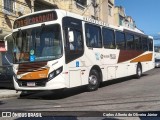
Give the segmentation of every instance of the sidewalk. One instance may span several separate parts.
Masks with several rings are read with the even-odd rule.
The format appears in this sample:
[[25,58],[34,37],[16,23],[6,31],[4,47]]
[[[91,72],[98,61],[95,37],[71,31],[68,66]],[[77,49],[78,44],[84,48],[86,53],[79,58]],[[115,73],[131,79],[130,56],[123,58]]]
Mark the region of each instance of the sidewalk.
[[0,89],[0,99],[3,98],[17,97],[20,97],[18,96],[22,93],[20,91],[16,93],[16,90],[4,89]]

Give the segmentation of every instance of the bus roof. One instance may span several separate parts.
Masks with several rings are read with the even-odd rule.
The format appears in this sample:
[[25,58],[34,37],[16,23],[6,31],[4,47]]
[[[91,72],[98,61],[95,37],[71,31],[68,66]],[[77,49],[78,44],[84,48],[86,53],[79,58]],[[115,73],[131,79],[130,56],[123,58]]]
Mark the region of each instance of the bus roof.
[[16,19],[16,20],[32,15],[34,15],[42,13],[56,11],[56,12],[60,12],[69,17],[77,18],[83,21],[86,21],[90,23],[95,24],[106,27],[113,29],[119,30],[121,31],[134,33],[139,35],[146,36],[142,31],[136,28],[133,29],[122,26],[116,26],[109,24],[106,23],[102,21],[96,20],[86,16],[82,16],[78,14],[63,10],[59,9],[47,9],[49,10],[44,10],[31,13],[24,15]]

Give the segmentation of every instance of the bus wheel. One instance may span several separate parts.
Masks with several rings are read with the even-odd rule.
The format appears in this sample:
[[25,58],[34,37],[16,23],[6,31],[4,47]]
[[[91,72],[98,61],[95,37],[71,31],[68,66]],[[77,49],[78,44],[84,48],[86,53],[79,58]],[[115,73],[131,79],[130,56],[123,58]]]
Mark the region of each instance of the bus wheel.
[[87,86],[87,90],[89,91],[93,91],[97,90],[100,84],[100,78],[98,73],[97,70],[93,70],[95,69],[91,70],[88,80],[89,84]]
[[142,68],[140,64],[138,64],[137,67],[136,74],[136,78],[140,79],[139,78],[142,76]]

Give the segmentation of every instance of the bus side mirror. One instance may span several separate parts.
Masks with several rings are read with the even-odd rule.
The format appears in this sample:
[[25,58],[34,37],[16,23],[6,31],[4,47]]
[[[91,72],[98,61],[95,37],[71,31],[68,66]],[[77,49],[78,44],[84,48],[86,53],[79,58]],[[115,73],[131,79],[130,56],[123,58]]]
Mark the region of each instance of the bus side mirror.
[[69,40],[70,44],[72,42],[74,42],[74,35],[73,31],[69,31]]

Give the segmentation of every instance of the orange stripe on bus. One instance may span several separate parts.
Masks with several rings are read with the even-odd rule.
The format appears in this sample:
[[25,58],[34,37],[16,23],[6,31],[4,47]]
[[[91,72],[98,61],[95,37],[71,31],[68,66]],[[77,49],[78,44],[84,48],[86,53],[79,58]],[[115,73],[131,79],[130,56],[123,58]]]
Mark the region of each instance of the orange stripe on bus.
[[152,59],[152,53],[148,53],[150,54],[146,54],[136,58],[131,61],[132,62],[140,62],[151,61]]
[[49,72],[49,68],[48,68],[44,70],[31,72],[21,77],[20,80],[38,80],[39,79],[40,80],[46,78],[47,78],[48,72]]

